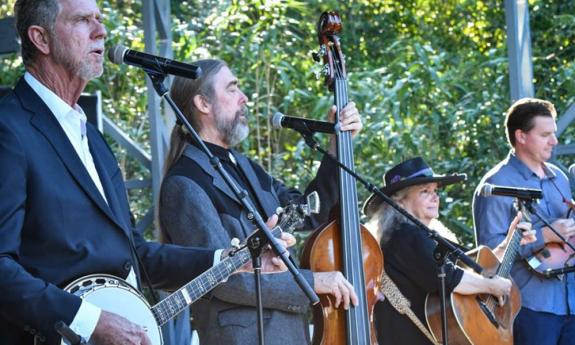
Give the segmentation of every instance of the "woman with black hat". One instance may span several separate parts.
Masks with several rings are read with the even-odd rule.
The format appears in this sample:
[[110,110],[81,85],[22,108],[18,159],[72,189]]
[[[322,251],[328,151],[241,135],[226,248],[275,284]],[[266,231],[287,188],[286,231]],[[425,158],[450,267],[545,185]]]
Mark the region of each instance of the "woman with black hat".
[[[387,276],[391,279],[410,303],[411,309],[415,315],[422,323],[418,326],[406,316],[399,313],[387,300],[377,303],[374,311],[379,344],[404,344],[415,345],[432,343],[421,328],[425,328],[425,298],[428,293],[438,292],[437,265],[432,256],[437,243],[429,238],[426,232],[413,225],[407,218],[385,204],[379,197],[372,195],[365,203],[363,210],[370,220],[368,225],[379,240],[385,257],[384,263]],[[384,176],[385,185],[381,190],[412,215],[427,226],[439,216],[439,199],[437,192],[439,187],[463,181],[466,175],[436,175],[421,157],[417,157],[403,162],[389,170]],[[452,292],[463,294],[487,293],[498,297],[502,304],[502,297],[510,293],[511,281],[497,276],[490,279],[469,271],[462,270],[448,260],[445,281],[448,295]],[[508,238],[493,251],[499,258],[503,254]],[[534,240],[532,232],[526,231],[522,242],[526,243]],[[519,215],[511,225],[510,229],[515,227],[519,221]]]

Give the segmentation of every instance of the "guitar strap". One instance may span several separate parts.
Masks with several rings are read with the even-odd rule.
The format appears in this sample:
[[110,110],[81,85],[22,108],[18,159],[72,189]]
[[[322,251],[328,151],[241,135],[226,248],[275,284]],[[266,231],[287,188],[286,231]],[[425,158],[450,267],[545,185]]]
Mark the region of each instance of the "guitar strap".
[[422,323],[411,308],[411,302],[404,296],[391,278],[384,272],[381,278],[381,285],[380,290],[384,295],[394,309],[402,315],[406,315],[419,330],[435,345],[440,345],[434,338],[426,327]]

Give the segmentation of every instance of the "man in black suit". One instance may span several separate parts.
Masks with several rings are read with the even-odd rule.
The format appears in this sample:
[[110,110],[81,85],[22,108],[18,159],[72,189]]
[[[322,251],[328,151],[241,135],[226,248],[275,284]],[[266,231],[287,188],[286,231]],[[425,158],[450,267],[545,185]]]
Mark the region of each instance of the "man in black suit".
[[27,71],[13,91],[0,101],[0,344],[31,344],[34,339],[56,345],[60,339],[54,328],[55,322],[62,321],[94,344],[150,344],[144,330],[121,316],[105,311],[61,289],[66,284],[78,277],[94,273],[113,274],[137,285],[140,269],[137,254],[156,288],[177,288],[210,267],[216,254],[213,250],[190,248],[147,242],[131,226],[129,205],[121,172],[115,157],[99,132],[86,122],[86,117],[76,102],[88,81],[102,74],[105,31],[95,0],[18,0],[15,5],[18,32],[22,41],[22,57]]

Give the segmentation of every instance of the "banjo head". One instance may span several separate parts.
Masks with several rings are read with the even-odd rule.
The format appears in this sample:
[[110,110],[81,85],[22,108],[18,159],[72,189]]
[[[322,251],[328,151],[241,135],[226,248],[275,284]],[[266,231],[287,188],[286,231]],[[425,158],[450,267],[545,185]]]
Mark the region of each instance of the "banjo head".
[[138,290],[122,279],[111,275],[101,274],[95,274],[80,278],[67,286],[64,290],[71,293],[96,306],[102,309],[119,315],[140,326],[145,329],[153,345],[162,345],[163,342],[161,330],[152,312],[149,304]]

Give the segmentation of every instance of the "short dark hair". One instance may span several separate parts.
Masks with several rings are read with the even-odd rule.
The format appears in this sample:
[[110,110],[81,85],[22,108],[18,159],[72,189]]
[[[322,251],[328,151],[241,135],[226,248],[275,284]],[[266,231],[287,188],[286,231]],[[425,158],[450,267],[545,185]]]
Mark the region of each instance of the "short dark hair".
[[56,20],[60,10],[59,0],[17,0],[14,6],[14,11],[16,19],[16,28],[21,41],[21,53],[24,65],[28,66],[32,62],[35,57],[37,50],[33,43],[29,39],[27,31],[30,26],[35,25],[43,27],[51,33],[53,32]]
[[508,141],[512,147],[515,147],[516,142],[515,137],[515,131],[519,129],[526,133],[534,127],[534,118],[538,116],[556,118],[557,114],[555,107],[551,102],[535,98],[524,98],[515,102],[508,110],[506,114],[505,124],[507,137]]

